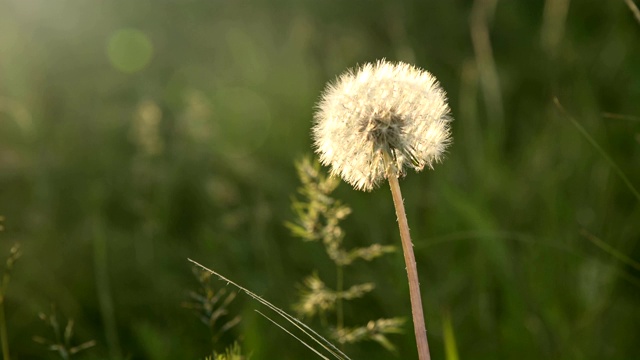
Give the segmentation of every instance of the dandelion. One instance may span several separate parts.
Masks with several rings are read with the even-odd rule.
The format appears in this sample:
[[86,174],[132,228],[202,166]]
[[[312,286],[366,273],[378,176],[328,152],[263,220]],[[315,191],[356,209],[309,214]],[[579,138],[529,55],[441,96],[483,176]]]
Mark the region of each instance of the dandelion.
[[440,160],[449,142],[450,135],[449,126],[451,119],[445,93],[430,73],[404,63],[395,64],[383,60],[374,64],[365,64],[357,72],[349,71],[341,76],[336,83],[327,86],[316,112],[313,134],[316,151],[324,165],[330,165],[332,174],[338,175],[358,190],[370,191],[382,180],[391,176],[398,177],[404,174],[405,168],[412,168],[418,171]]
[[418,171],[440,160],[450,141],[449,123],[452,119],[445,92],[430,73],[404,63],[392,63],[382,60],[374,64],[366,64],[356,71],[349,71],[341,76],[336,83],[328,85],[323,94],[315,116],[313,134],[315,149],[324,165],[330,165],[332,175],[338,175],[357,190],[372,191],[384,178],[389,181],[399,226],[408,278],[415,334],[420,360],[430,359],[416,263],[398,179],[405,174],[405,168],[412,168]]

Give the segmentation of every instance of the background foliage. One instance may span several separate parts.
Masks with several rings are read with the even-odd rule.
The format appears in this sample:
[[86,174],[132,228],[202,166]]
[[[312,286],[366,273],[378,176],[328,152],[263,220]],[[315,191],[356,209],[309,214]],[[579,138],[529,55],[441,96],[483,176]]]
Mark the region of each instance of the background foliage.
[[[637,189],[640,181],[640,24],[623,1],[395,1],[221,0],[101,1],[0,0],[0,210],[6,230],[0,234],[0,254],[3,259],[16,241],[21,243],[22,257],[15,263],[5,300],[9,342],[13,360],[54,357],[31,339],[49,334],[38,315],[55,303],[59,312],[74,320],[76,345],[95,339],[98,345],[79,354],[78,358],[182,359],[203,358],[237,340],[252,359],[302,359],[314,355],[252,310],[259,305],[242,295],[228,309],[243,320],[212,347],[210,331],[182,303],[199,284],[186,260],[188,256],[226,275],[291,313],[298,295],[296,284],[314,269],[325,279],[336,278],[322,246],[296,240],[282,224],[294,218],[290,200],[299,185],[293,162],[311,151],[309,135],[314,104],[324,84],[347,68],[380,58],[411,62],[434,73],[447,91],[454,114],[453,144],[443,165],[401,181],[416,248],[433,358],[445,357],[444,333],[455,334],[460,359],[521,358],[627,359],[638,355],[640,271],[626,258],[640,260],[640,201],[601,154],[569,120],[569,115],[585,128]],[[344,306],[350,324],[410,314],[402,255],[398,252],[373,261],[354,264],[345,276],[346,285],[374,281],[378,287],[366,297]],[[334,195],[354,210],[343,223],[346,246],[397,245],[399,240],[389,190],[383,187],[370,194],[357,192],[342,184]],[[373,342],[347,346],[345,350],[353,359],[416,358],[411,329],[389,338],[399,349],[394,356]],[[557,96],[567,115],[553,103]]]

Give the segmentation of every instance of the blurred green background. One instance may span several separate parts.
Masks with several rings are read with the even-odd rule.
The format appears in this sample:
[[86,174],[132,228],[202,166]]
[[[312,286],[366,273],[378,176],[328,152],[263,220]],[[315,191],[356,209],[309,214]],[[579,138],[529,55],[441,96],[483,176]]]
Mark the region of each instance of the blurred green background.
[[[433,359],[445,359],[443,320],[449,312],[460,359],[628,359],[640,357],[640,267],[629,259],[640,260],[640,199],[628,185],[640,187],[640,25],[624,1],[462,1],[158,0],[154,1],[0,0],[0,214],[5,217],[0,235],[0,259],[4,259],[15,242],[22,244],[22,256],[15,264],[4,301],[12,359],[57,358],[32,340],[33,335],[48,337],[51,330],[37,317],[54,303],[61,314],[75,321],[75,343],[96,339],[97,346],[78,355],[79,359],[201,359],[236,339],[253,359],[313,359],[315,355],[252,310],[260,306],[243,294],[230,305],[229,313],[242,315],[242,322],[213,345],[208,330],[182,303],[198,286],[187,257],[217,270],[290,312],[303,277],[315,270],[324,278],[332,280],[334,270],[321,245],[294,239],[282,223],[295,217],[290,202],[299,184],[293,162],[311,151],[310,130],[314,106],[323,87],[346,69],[379,58],[406,61],[431,71],[446,89],[454,117],[453,140],[446,160],[432,171],[410,174],[401,183],[416,249]],[[380,317],[411,316],[402,254],[359,263],[344,276],[347,284],[373,280],[378,286],[371,295],[348,305],[345,321],[355,325]],[[354,209],[344,224],[347,247],[376,243],[400,245],[390,193],[385,186],[371,193],[356,192],[343,183],[335,195]],[[389,336],[399,349],[395,356],[372,342],[343,348],[354,359],[417,358],[412,329],[408,323],[404,334]],[[572,117],[586,130],[627,177],[629,185],[571,121]],[[322,322],[309,322],[322,333]],[[557,96],[566,114],[553,103]]]

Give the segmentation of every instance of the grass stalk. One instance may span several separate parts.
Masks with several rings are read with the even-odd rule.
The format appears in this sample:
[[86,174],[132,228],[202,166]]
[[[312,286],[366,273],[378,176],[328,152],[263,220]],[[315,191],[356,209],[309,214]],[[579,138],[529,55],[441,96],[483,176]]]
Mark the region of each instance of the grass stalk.
[[[11,247],[9,256],[6,262],[5,268],[0,279],[0,346],[2,350],[2,355],[4,360],[9,360],[10,358],[8,335],[5,308],[5,299],[9,282],[10,280],[11,272],[15,263],[20,256],[20,245],[17,243]],[[0,231],[4,230],[1,223],[5,218],[0,215]]]
[[5,314],[4,307],[4,294],[0,294],[0,338],[2,350],[3,360],[10,360],[9,349],[9,345],[7,331]]
[[631,191],[638,201],[640,201],[640,192],[633,184],[618,165],[615,162],[587,131],[578,121],[571,116],[569,114],[564,108],[557,97],[554,97],[553,101],[556,106],[561,112],[578,130],[587,140],[601,155],[617,174],[630,191]]
[[633,1],[631,0],[624,0],[627,5],[635,18],[640,25],[640,11]]
[[104,230],[100,223],[94,223],[95,232],[93,238],[93,261],[95,269],[95,278],[99,305],[109,352],[111,358],[119,359],[122,358],[117,331],[114,306],[109,281],[108,266],[107,241],[103,232]]
[[[315,331],[298,319],[290,315],[281,309],[272,304],[256,294],[220,274],[210,269],[191,259],[187,260],[202,269],[215,275],[221,280],[227,282],[228,286],[230,284],[241,290],[255,300],[264,305],[282,317],[291,324],[328,352],[338,360],[351,360],[347,355]],[[307,343],[302,342],[305,346],[309,347]],[[267,319],[273,322],[268,316]]]
[[[342,296],[337,298],[336,305],[336,312],[337,320],[336,324],[338,329],[342,329],[344,325],[343,302]],[[344,277],[343,266],[339,263],[336,270],[337,272],[337,287],[336,292],[341,295],[344,290]]]
[[404,206],[401,192],[398,180],[396,176],[389,176],[388,178],[391,190],[398,221],[409,286],[415,336],[420,360],[430,360],[430,356],[423,310],[417,269],[414,252]]

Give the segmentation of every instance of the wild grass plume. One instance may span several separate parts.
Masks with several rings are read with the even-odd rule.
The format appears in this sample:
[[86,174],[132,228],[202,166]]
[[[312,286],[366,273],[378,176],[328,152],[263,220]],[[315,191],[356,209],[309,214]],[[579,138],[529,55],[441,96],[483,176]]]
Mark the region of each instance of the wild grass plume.
[[[188,295],[189,299],[183,303],[183,307],[192,310],[198,318],[209,330],[211,337],[212,347],[216,345],[221,336],[238,325],[241,319],[240,315],[232,316],[228,308],[236,297],[237,292],[232,291],[230,292],[224,288],[216,289],[212,283],[212,274],[194,266],[193,271],[201,288],[196,291],[190,291]],[[233,348],[240,347],[236,343]]]
[[435,78],[428,72],[402,62],[393,63],[382,60],[374,64],[365,64],[355,71],[348,71],[339,78],[337,82],[326,87],[316,113],[313,131],[315,149],[323,164],[330,165],[332,174],[339,175],[357,190],[371,191],[380,181],[387,179],[390,185],[399,225],[408,276],[415,334],[420,360],[431,359],[426,333],[416,262],[399,185],[398,178],[404,175],[404,169],[410,167],[419,171],[439,160],[450,141],[449,123],[452,119],[445,94]]
[[206,360],[246,360],[250,358],[243,355],[242,350],[238,343],[235,343],[225,349],[224,353],[214,353],[212,357],[207,357]]
[[310,318],[318,316],[326,323],[327,317],[335,313],[335,322],[330,321],[332,337],[342,344],[371,340],[375,341],[390,351],[395,351],[395,347],[387,337],[388,334],[401,332],[404,319],[398,318],[372,320],[363,326],[353,327],[345,327],[343,302],[363,297],[375,288],[375,284],[371,282],[354,284],[345,289],[345,268],[357,260],[370,261],[396,250],[393,246],[377,244],[349,249],[345,248],[344,243],[345,234],[340,224],[351,212],[351,208],[331,196],[339,183],[339,178],[327,176],[323,173],[318,162],[306,157],[296,163],[296,168],[302,184],[298,191],[302,199],[293,200],[293,208],[296,214],[296,221],[287,223],[294,236],[309,242],[321,242],[328,256],[334,264],[336,269],[335,289],[331,288],[316,272],[306,277],[300,287],[300,300],[293,306],[299,316]]
[[56,353],[62,360],[68,360],[81,352],[93,347],[98,343],[94,340],[90,340],[77,345],[73,345],[74,341],[74,321],[69,318],[63,328],[56,309],[53,305],[50,314],[40,313],[39,317],[52,331],[53,338],[48,338],[40,336],[34,336],[33,339],[36,343],[43,345],[48,350]]

